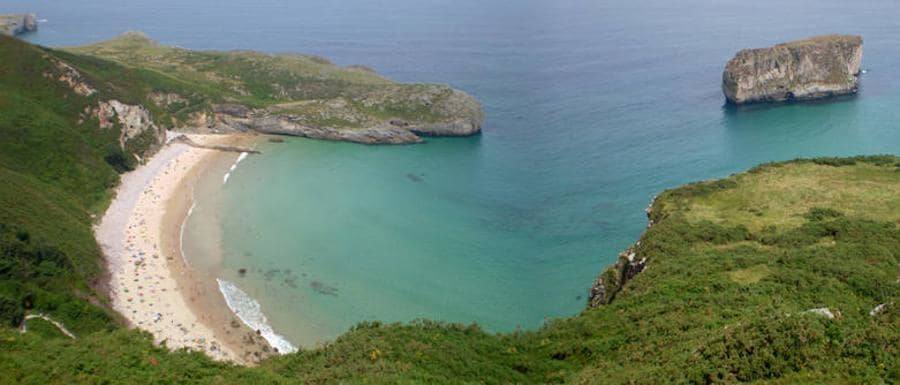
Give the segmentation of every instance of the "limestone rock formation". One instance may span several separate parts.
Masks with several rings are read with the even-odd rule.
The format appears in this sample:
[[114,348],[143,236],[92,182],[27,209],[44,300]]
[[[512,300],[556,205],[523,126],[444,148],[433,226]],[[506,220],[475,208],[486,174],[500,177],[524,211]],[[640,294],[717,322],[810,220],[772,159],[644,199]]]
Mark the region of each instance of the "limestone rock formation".
[[[357,123],[361,127],[345,128],[312,124],[302,115],[293,113],[283,106],[255,109],[236,104],[221,104],[213,106],[212,113],[199,112],[194,114],[192,120],[195,127],[204,127],[215,132],[254,131],[267,134],[297,136],[318,139],[344,141],[367,144],[402,144],[419,143],[423,141],[422,136],[467,136],[479,133],[484,117],[483,111],[477,100],[464,92],[446,87],[435,87],[435,93],[446,92],[451,94],[433,97],[434,103],[430,99],[422,102],[447,118],[433,122],[409,121],[398,118],[392,118],[379,121],[357,111],[352,107],[354,103],[376,105],[384,102],[383,98],[392,97],[387,94],[378,94],[353,103],[337,100],[325,102],[303,102],[305,104],[317,103],[317,110],[329,116],[338,116],[342,120]],[[417,97],[429,98],[430,93],[423,93]]]
[[117,122],[121,129],[119,141],[121,147],[124,149],[128,142],[137,138],[142,135],[148,135],[149,141],[148,145],[154,146],[165,141],[165,130],[157,126],[153,121],[148,110],[143,105],[128,105],[117,100],[99,101],[96,115],[100,123],[100,128],[108,129],[114,127]]
[[12,36],[27,32],[37,31],[37,27],[36,16],[33,14],[14,14],[10,15],[0,15],[0,34],[3,34]]
[[596,308],[611,302],[615,296],[623,287],[628,282],[645,269],[647,262],[646,257],[638,257],[634,247],[633,246],[620,254],[617,263],[603,271],[597,278],[589,290],[588,303],[588,308]]
[[857,93],[862,55],[862,40],[861,36],[839,35],[826,35],[776,45],[768,48],[748,49],[741,50],[727,64],[724,71],[722,88],[728,102],[738,104],[808,100]]

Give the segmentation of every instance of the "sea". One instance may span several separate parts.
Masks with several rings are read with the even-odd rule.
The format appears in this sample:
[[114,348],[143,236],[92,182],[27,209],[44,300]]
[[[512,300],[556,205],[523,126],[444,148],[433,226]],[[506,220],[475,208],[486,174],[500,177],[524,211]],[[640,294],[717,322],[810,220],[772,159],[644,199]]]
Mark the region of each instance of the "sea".
[[[466,138],[429,138],[423,145],[371,146],[293,138],[281,143],[260,143],[261,154],[215,166],[195,188],[195,206],[183,230],[185,259],[218,280],[231,305],[281,346],[310,347],[333,340],[361,321],[412,322],[422,319],[478,325],[491,332],[537,329],[552,319],[576,315],[585,308],[587,291],[597,274],[639,237],[647,225],[644,209],[657,193],[689,182],[723,177],[761,163],[804,157],[900,153],[900,3],[892,1],[582,0],[344,0],[340,1],[236,0],[86,0],[80,1],[4,0],[0,12],[37,12],[40,30],[23,39],[48,46],[78,45],[106,39],[136,29],[163,43],[193,49],[250,49],[273,53],[296,52],[325,56],[338,65],[364,64],[397,81],[445,83],[474,95],[485,107],[483,134]],[[865,42],[860,94],[822,102],[738,108],[726,105],[721,89],[722,67],[738,50],[829,33],[861,34]]]

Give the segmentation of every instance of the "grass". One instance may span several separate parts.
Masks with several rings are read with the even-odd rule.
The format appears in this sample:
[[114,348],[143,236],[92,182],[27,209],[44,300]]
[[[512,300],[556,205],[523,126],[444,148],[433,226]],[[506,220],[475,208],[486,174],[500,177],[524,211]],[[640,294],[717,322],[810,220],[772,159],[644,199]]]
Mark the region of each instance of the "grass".
[[[303,123],[315,126],[349,129],[382,125],[394,117],[417,123],[431,123],[452,117],[438,107],[452,94],[450,87],[439,85],[409,84],[395,83],[372,72],[339,67],[319,57],[289,54],[274,55],[247,51],[195,51],[161,45],[138,33],[127,33],[113,40],[65,50],[82,60],[89,58],[107,60],[138,71],[156,91],[168,92],[190,97],[182,111],[167,111],[168,115],[183,123],[189,120],[189,112],[200,111],[209,112],[213,104],[236,103],[255,108],[275,107],[279,111],[296,113]],[[111,74],[99,68],[94,73],[106,78]],[[284,104],[294,104],[301,108],[285,111]],[[150,90],[141,90],[145,95]]]
[[[213,56],[184,55],[169,74],[160,69],[127,66],[93,56],[44,49],[6,38],[0,38],[0,82],[0,263],[0,384],[333,384],[630,384],[794,383],[900,384],[900,291],[899,158],[888,156],[803,160],[765,165],[724,179],[691,184],[661,193],[649,213],[654,224],[635,247],[637,258],[648,258],[647,269],[623,285],[611,303],[568,318],[553,320],[538,330],[491,335],[475,325],[451,325],[423,320],[405,324],[362,323],[329,344],[270,359],[251,369],[215,362],[200,354],[154,346],[150,335],[125,328],[93,284],[102,277],[102,259],[91,233],[92,215],[103,211],[124,164],[119,161],[142,149],[139,142],[111,152],[118,144],[118,128],[104,129],[81,113],[103,97],[143,104],[152,92],[178,92],[186,101],[173,106],[148,107],[155,118],[178,118],[188,104],[204,103],[219,91],[204,71]],[[72,62],[98,89],[98,94],[84,98],[44,73],[52,70],[48,57]],[[328,72],[328,63],[315,58],[277,57],[254,63],[257,54],[231,53],[226,57],[252,69],[284,60]],[[26,312],[40,312],[64,323],[79,339],[64,338],[41,320],[30,320],[32,330],[22,335],[15,327]],[[171,49],[137,47],[139,55],[163,55]],[[830,320],[807,310],[827,307],[838,316]],[[879,304],[888,304],[874,317],[869,312]],[[257,87],[241,82],[248,92]]]
[[[740,176],[734,179],[741,185],[737,191],[724,191],[693,200],[690,206],[685,208],[688,221],[712,220],[721,224],[742,224],[754,231],[769,225],[795,227],[804,222],[803,216],[821,201],[831,202],[849,215],[884,221],[897,221],[900,216],[900,172],[884,173],[884,167],[864,162],[856,167],[824,167],[812,162],[799,162],[786,165],[772,166],[781,168],[778,173],[762,172]],[[779,199],[771,200],[772,194],[779,194]],[[866,199],[859,199],[863,194]]]
[[771,274],[771,269],[765,264],[761,264],[746,268],[734,270],[727,273],[729,278],[734,282],[745,285],[749,285],[757,283],[764,278]]

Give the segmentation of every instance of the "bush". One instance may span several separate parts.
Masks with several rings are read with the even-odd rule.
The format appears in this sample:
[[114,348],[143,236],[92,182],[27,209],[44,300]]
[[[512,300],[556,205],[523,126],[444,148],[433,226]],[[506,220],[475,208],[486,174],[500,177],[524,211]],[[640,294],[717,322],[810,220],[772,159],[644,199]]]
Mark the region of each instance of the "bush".
[[119,173],[122,173],[134,170],[135,166],[135,162],[133,158],[125,153],[117,144],[110,144],[106,146],[106,154],[103,159]]
[[8,297],[4,295],[0,294],[0,324],[7,325],[13,327],[18,327],[21,323],[24,317],[24,309],[17,300]]

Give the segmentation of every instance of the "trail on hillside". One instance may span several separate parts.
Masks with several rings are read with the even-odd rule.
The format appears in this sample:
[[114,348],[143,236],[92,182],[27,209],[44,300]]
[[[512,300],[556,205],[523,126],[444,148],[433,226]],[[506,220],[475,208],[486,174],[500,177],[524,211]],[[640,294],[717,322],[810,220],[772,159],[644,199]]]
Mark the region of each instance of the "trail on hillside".
[[75,335],[71,332],[62,324],[52,319],[48,316],[38,313],[40,314],[30,314],[25,316],[22,323],[20,330],[23,334],[27,332],[27,321],[30,319],[38,318],[49,322],[55,326],[60,332],[69,337],[73,339],[77,339]]

